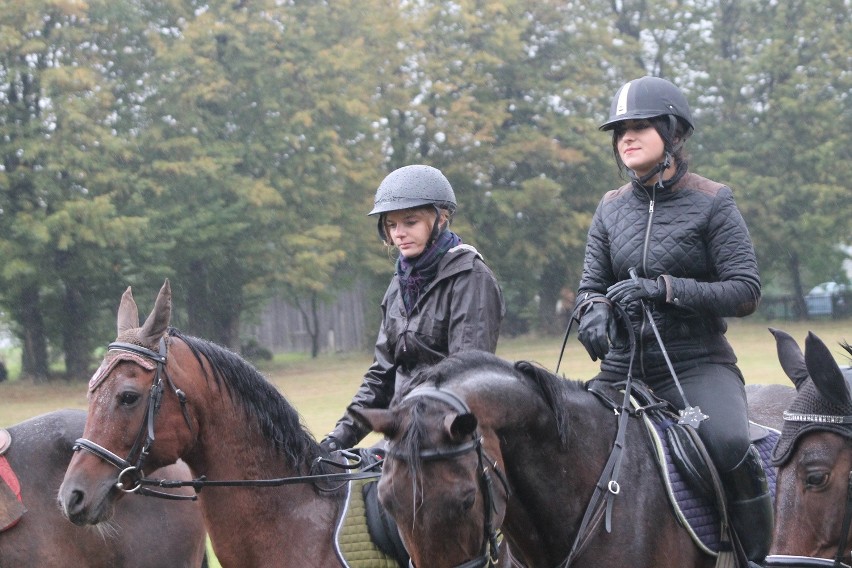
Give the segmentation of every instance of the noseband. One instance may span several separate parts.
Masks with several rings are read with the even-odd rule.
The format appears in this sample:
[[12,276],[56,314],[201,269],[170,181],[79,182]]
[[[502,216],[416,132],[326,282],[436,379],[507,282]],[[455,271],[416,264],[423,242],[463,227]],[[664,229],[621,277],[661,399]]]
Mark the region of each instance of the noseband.
[[[473,451],[477,452],[480,487],[483,497],[484,523],[483,531],[484,537],[479,556],[456,566],[455,568],[491,568],[497,566],[499,558],[498,539],[499,528],[493,526],[493,518],[496,512],[493,482],[491,471],[495,473],[502,484],[508,497],[510,492],[507,479],[496,467],[496,463],[488,458],[482,446],[482,439],[477,429],[472,434],[471,439],[455,446],[421,450],[418,455],[420,459],[427,461],[453,458]],[[459,414],[472,414],[464,401],[452,392],[427,386],[414,388],[402,401],[423,397],[439,401],[448,405]],[[389,445],[387,458],[406,459],[401,453],[396,452]],[[415,568],[413,562],[409,559],[409,568]]]
[[[844,512],[837,551],[834,560],[804,556],[772,555],[766,557],[765,562],[766,568],[780,568],[784,567],[797,568],[851,568],[850,566],[842,562],[850,528],[852,524],[852,471],[850,471],[848,478]],[[847,424],[852,423],[852,416],[845,416],[814,414],[803,414],[784,411],[784,421],[797,422]]]
[[[139,491],[142,485],[144,463],[151,450],[152,445],[155,439],[154,422],[161,405],[164,388],[164,378],[180,402],[184,418],[191,432],[192,428],[187,409],[185,393],[176,387],[165,369],[168,349],[165,337],[160,339],[158,352],[131,343],[113,342],[108,345],[108,351],[125,351],[152,360],[156,365],[152,385],[150,389],[143,421],[127,458],[124,459],[102,446],[86,438],[77,439],[73,447],[74,451],[85,450],[108,462],[120,470],[115,487],[126,493],[133,493]],[[143,488],[141,492],[170,499],[195,499],[195,496],[184,496],[161,492]]]

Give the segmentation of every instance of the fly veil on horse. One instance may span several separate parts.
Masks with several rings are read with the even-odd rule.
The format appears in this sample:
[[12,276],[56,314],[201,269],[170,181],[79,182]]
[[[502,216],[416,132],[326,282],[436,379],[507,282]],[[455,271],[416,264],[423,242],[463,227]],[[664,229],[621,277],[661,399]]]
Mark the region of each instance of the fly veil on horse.
[[[636,385],[637,409],[621,410],[621,393],[610,386],[566,380],[526,361],[511,363],[484,352],[454,354],[421,374],[422,383],[388,409],[360,411],[371,427],[389,437],[388,453],[379,487],[380,499],[395,518],[416,566],[450,567],[474,558],[482,549],[488,526],[500,527],[512,553],[524,566],[626,566],[644,568],[734,566],[737,562],[727,550],[731,544],[718,521],[725,502],[714,502],[710,494],[692,491],[692,480],[678,474],[680,467],[701,464],[682,456],[678,466],[659,457],[684,451],[702,451],[702,446],[674,448],[674,442],[686,445],[689,441],[661,433],[674,422],[663,412],[667,406]],[[704,481],[718,492],[719,479],[711,473]],[[679,507],[672,507],[670,494],[677,494]],[[619,436],[620,417],[624,415],[624,436]],[[667,424],[650,420],[657,413]],[[705,515],[697,521],[687,522],[697,514]]]
[[[796,388],[797,395],[785,413],[781,438],[773,453],[773,462],[778,468],[776,504],[776,522],[772,550],[766,560],[766,567],[829,568],[848,568],[852,563],[849,550],[852,545],[852,396],[852,365],[841,369],[825,344],[811,332],[806,339],[804,355],[792,336],[782,331],[771,330],[775,336],[780,364]],[[852,346],[842,343],[847,355],[852,355]]]
[[[62,516],[56,501],[56,493],[73,454],[72,447],[83,431],[87,415],[83,410],[64,409],[34,417],[0,431],[0,567],[98,568],[160,568],[164,566],[179,568],[197,568],[204,565],[206,537],[200,510],[196,503],[174,504],[163,499],[129,498],[118,504],[112,517],[98,529],[75,526]],[[184,463],[179,463],[154,473],[165,476],[185,476],[190,472]],[[157,546],[140,546],[140,543],[157,541]],[[188,490],[174,490],[181,495]]]
[[[195,488],[216,556],[223,566],[325,568],[336,566],[367,568],[392,568],[405,563],[391,558],[370,541],[367,533],[376,534],[362,515],[369,504],[358,500],[352,480],[363,481],[375,473],[341,473],[304,427],[296,410],[254,367],[228,350],[170,328],[171,294],[168,280],[159,292],[154,309],[141,327],[130,288],[124,293],[118,312],[118,336],[89,385],[89,416],[82,439],[76,440],[79,451],[70,462],[59,496],[65,515],[77,524],[97,524],[103,519],[106,509],[123,494],[151,484],[167,487],[187,485]],[[179,460],[183,459],[197,478],[189,481],[159,482],[143,477],[143,472]]]

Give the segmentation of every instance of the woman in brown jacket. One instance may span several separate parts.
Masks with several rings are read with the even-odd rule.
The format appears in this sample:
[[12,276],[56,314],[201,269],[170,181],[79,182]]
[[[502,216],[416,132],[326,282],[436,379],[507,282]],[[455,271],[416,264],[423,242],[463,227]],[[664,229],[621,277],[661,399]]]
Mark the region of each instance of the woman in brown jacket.
[[435,363],[455,352],[474,349],[495,352],[500,326],[505,311],[502,293],[496,279],[475,248],[462,242],[448,227],[456,208],[455,194],[447,178],[437,169],[424,165],[409,165],[391,172],[378,187],[371,216],[378,216],[378,232],[383,242],[399,250],[395,273],[381,303],[382,319],[375,347],[374,360],[342,418],[321,443],[326,450],[352,448],[371,431],[350,412],[350,408],[387,408],[396,391],[405,391],[412,376],[419,367]]

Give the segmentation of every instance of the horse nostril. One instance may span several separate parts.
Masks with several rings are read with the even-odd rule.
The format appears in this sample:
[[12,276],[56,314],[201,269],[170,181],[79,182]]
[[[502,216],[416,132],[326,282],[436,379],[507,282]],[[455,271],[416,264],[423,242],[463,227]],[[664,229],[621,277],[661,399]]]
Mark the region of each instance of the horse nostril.
[[73,490],[63,503],[66,514],[70,517],[80,513],[85,496],[84,492],[81,490]]

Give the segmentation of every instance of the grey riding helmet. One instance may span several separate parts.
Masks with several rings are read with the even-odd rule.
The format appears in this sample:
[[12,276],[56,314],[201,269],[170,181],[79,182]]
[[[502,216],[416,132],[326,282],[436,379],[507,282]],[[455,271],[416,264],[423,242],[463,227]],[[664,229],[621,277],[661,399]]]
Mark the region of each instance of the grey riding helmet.
[[455,194],[450,183],[440,170],[426,165],[409,165],[395,170],[386,176],[377,190],[374,201],[374,207],[367,215],[372,216],[379,215],[378,224],[379,235],[383,242],[387,240],[383,226],[383,213],[431,205],[436,209],[436,215],[439,209],[448,209],[451,215],[457,207]]
[[688,128],[687,134],[695,129],[686,97],[675,85],[664,79],[650,76],[646,76],[641,78],[627,82],[617,91],[612,101],[608,120],[598,127],[601,131],[613,130],[618,122],[629,120],[638,120],[670,115],[678,118],[683,121]]

